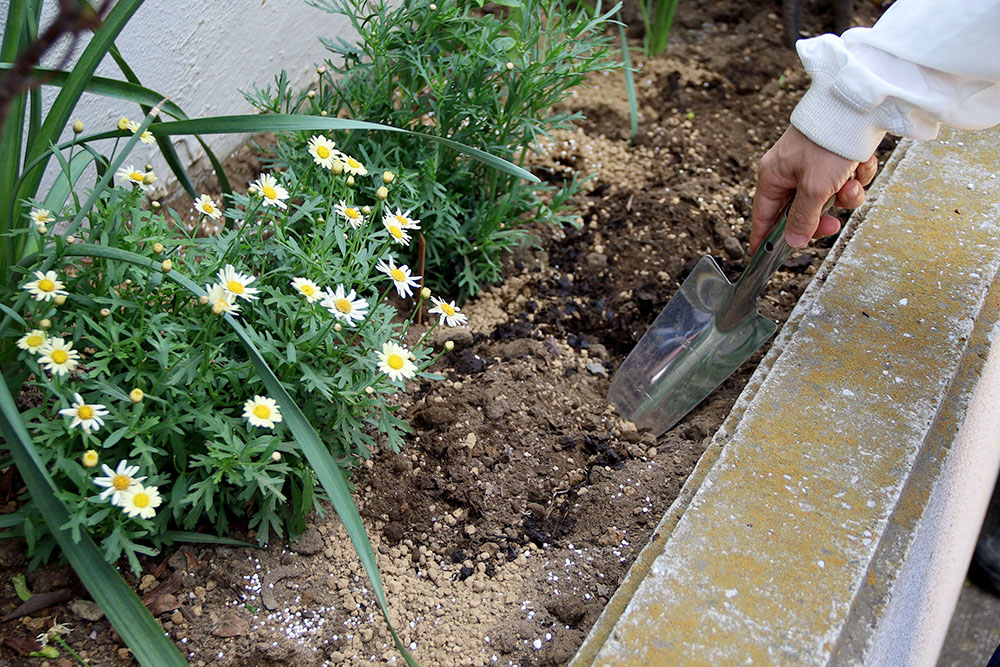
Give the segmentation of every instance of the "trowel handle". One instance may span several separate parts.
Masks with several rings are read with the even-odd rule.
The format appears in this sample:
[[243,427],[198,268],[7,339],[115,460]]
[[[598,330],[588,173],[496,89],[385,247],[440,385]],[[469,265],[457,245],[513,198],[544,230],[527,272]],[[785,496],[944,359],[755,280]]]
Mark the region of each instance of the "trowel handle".
[[[719,315],[717,325],[720,330],[727,331],[737,326],[757,312],[757,301],[766,284],[777,269],[791,255],[792,249],[785,240],[785,230],[787,218],[791,205],[790,203],[779,220],[774,224],[766,237],[753,254],[747,267],[734,286],[731,302]],[[825,202],[821,215],[831,208],[836,198],[836,193]]]

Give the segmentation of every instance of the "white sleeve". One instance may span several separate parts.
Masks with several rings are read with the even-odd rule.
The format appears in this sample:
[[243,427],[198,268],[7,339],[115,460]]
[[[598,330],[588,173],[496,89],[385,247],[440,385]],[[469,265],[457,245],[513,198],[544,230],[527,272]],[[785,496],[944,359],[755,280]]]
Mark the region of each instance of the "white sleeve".
[[792,125],[820,146],[849,159],[862,162],[871,156],[886,132],[918,139],[934,139],[941,124],[966,129],[982,129],[1000,122],[1000,0],[897,0],[871,28],[853,28],[841,36],[825,35],[796,42],[797,51],[813,82],[791,115]]

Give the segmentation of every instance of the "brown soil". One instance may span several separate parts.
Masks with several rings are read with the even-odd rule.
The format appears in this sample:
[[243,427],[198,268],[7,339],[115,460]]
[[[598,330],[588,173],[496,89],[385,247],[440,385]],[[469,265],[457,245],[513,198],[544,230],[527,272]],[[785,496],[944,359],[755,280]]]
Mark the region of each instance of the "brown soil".
[[[782,47],[778,4],[681,2],[667,56],[637,62],[641,120],[634,146],[628,143],[628,110],[621,73],[595,77],[566,104],[588,117],[575,131],[560,133],[533,170],[553,182],[575,171],[592,175],[588,192],[575,201],[581,229],[539,230],[539,245],[510,255],[504,282],[465,306],[471,326],[434,333],[457,344],[436,369],[446,380],[411,385],[403,409],[415,428],[401,454],[379,453],[354,475],[355,493],[375,547],[395,625],[421,665],[562,665],[570,659],[739,394],[762,354],[761,350],[676,427],[657,439],[622,421],[604,399],[612,374],[700,256],[712,254],[732,278],[743,268],[755,162],[784,129],[790,111],[808,83],[792,51]],[[195,665],[403,664],[392,647],[356,556],[334,514],[316,518],[299,542],[267,549],[199,548],[150,562],[136,590],[173,594],[179,606],[159,615],[165,629]],[[57,619],[74,623],[69,642],[95,666],[132,663],[105,620],[87,622],[63,604],[0,625],[3,640],[35,636]],[[760,310],[775,320],[784,321],[830,245],[821,241],[791,260],[771,281]],[[0,544],[0,567],[7,580],[0,589],[0,614],[18,605],[8,578],[26,567],[20,545]],[[65,567],[50,567],[27,575],[35,593],[76,585]],[[6,645],[0,651],[3,664],[36,664]],[[856,22],[870,25],[877,11],[868,3]],[[831,17],[815,14],[812,29]]]

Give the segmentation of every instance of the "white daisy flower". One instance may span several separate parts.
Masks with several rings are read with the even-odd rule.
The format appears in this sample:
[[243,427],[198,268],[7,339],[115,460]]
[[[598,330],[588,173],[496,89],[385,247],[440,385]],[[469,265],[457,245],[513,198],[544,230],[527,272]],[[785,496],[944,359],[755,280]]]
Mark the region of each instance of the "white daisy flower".
[[409,228],[400,223],[397,216],[389,213],[382,218],[383,225],[390,235],[392,241],[402,245],[408,245],[411,237],[408,232]]
[[376,353],[379,360],[378,370],[389,376],[390,380],[395,381],[412,378],[417,373],[417,367],[410,358],[410,353],[408,349],[391,341],[383,343],[381,352]]
[[217,274],[218,280],[227,291],[235,296],[248,301],[256,300],[259,289],[247,286],[251,283],[256,280],[255,276],[240,273],[231,265],[227,264],[224,268],[220,269]]
[[54,222],[55,218],[51,215],[48,209],[33,208],[29,214],[29,216],[33,223],[37,227],[45,226],[49,223]]
[[263,206],[268,206],[275,205],[283,209],[287,207],[283,200],[288,199],[289,195],[288,191],[282,186],[277,181],[271,174],[261,174],[257,180],[251,183],[248,192],[263,196]]
[[136,483],[122,493],[119,504],[125,514],[131,517],[139,516],[144,519],[152,519],[156,513],[155,509],[161,505],[162,499],[156,486],[146,486]]
[[384,273],[391,278],[398,293],[401,298],[406,298],[412,296],[414,288],[419,286],[420,276],[413,276],[407,265],[395,266],[393,258],[389,254],[387,263],[382,259],[376,264],[376,268]]
[[234,315],[239,313],[240,309],[240,305],[236,302],[236,296],[230,292],[220,283],[210,285],[206,284],[205,288],[208,298],[208,304],[213,310],[217,314],[229,313]]
[[26,350],[32,354],[36,354],[44,346],[48,339],[46,333],[40,329],[35,329],[27,333],[16,342],[17,346],[21,349]]
[[243,408],[243,417],[247,419],[251,426],[273,429],[276,423],[281,422],[283,419],[275,400],[264,396],[255,395],[252,399],[245,401]]
[[146,173],[137,169],[132,165],[119,168],[115,175],[119,184],[130,183],[139,186],[145,193],[152,189],[151,183],[147,183],[146,177]]
[[335,156],[343,165],[343,170],[349,174],[363,176],[368,174],[367,170],[362,163],[361,163],[354,158],[338,150],[339,151],[335,151]]
[[318,300],[321,296],[320,288],[315,282],[303,277],[296,277],[291,282],[291,287],[305,297],[308,303],[312,303]]
[[324,168],[329,169],[333,169],[333,164],[337,157],[335,149],[335,143],[322,135],[313,135],[308,142],[308,151],[316,164]]
[[[151,132],[147,129],[140,134],[140,142],[147,144],[155,144],[156,142],[154,137]],[[127,121],[127,129],[134,134],[139,129],[140,123],[133,121]]]
[[395,222],[400,228],[410,230],[420,230],[420,220],[413,218],[409,209],[403,212],[397,207],[394,213],[387,209],[386,217],[390,217],[394,218]]
[[84,432],[91,431],[97,431],[104,423],[102,417],[107,416],[108,412],[103,404],[88,404],[84,401],[79,393],[74,393],[72,407],[59,410],[60,415],[72,417],[73,419],[69,426],[70,429],[79,425]]
[[48,339],[39,351],[38,363],[46,370],[56,375],[62,376],[74,370],[79,363],[80,355],[78,351],[74,350],[72,341],[67,342],[61,337],[54,337]]
[[39,271],[34,272],[35,280],[25,283],[21,288],[28,291],[36,301],[49,301],[59,295],[68,295],[64,288],[64,284],[60,281],[55,271],[50,270],[45,272]]
[[222,217],[222,211],[216,205],[213,199],[207,194],[202,194],[194,202],[193,206],[196,211],[200,213],[209,216],[212,220],[217,220]]
[[362,226],[365,222],[365,220],[361,210],[348,206],[344,200],[341,200],[340,203],[334,206],[334,210],[350,224],[352,228],[356,229]]
[[355,290],[351,289],[346,295],[342,285],[338,285],[335,292],[327,288],[320,304],[336,318],[343,321],[349,326],[353,326],[353,322],[363,320],[366,316],[369,305],[366,299],[357,296]]
[[448,302],[432,296],[431,300],[434,304],[433,308],[429,309],[429,314],[441,314],[439,322],[452,327],[461,325],[467,323],[467,316],[460,313],[460,308],[456,306],[454,301]]
[[127,460],[120,460],[114,471],[106,464],[102,464],[101,468],[105,475],[104,477],[96,477],[93,481],[95,485],[105,488],[98,496],[102,500],[110,498],[112,504],[121,506],[123,494],[130,489],[133,485],[141,483],[147,477],[134,477],[139,470],[139,466],[129,466]]

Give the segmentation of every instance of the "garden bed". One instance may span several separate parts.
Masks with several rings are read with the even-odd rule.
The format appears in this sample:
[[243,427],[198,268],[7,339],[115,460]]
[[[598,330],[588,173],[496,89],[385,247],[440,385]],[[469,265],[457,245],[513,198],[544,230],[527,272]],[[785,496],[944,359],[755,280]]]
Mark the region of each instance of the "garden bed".
[[[605,399],[609,378],[697,260],[711,253],[732,278],[744,268],[755,162],[783,131],[789,113],[808,83],[793,52],[783,46],[776,3],[681,3],[667,55],[640,61],[636,81],[642,118],[632,146],[624,81],[618,72],[595,77],[566,104],[587,117],[574,131],[560,133],[532,167],[542,179],[557,181],[576,171],[593,177],[575,203],[580,229],[535,229],[540,243],[508,256],[505,281],[464,306],[470,326],[433,332],[440,342],[451,338],[456,347],[434,367],[446,380],[414,382],[399,400],[414,430],[400,454],[381,451],[354,475],[354,491],[377,553],[394,623],[420,664],[564,664],[570,659],[726,415],[765,350],[759,352],[676,427],[657,439],[621,421]],[[167,559],[151,559],[137,589],[159,605],[160,620],[193,664],[250,665],[399,663],[349,540],[332,511],[313,521],[300,541],[263,550],[197,546]],[[131,659],[105,620],[85,621],[76,602],[70,611],[65,604],[0,625],[3,640],[36,635],[58,618],[75,626],[67,640],[94,665],[129,664]],[[783,322],[830,246],[822,241],[797,255],[777,273],[760,305],[765,316]],[[77,586],[68,568],[48,567],[27,575],[34,593]],[[26,568],[21,546],[7,541],[0,548],[5,580]],[[6,647],[2,648],[4,664],[40,664]],[[20,602],[6,585],[0,603],[5,614]],[[812,12],[810,27],[818,31],[830,17]],[[877,10],[867,4],[858,22],[870,24]]]

